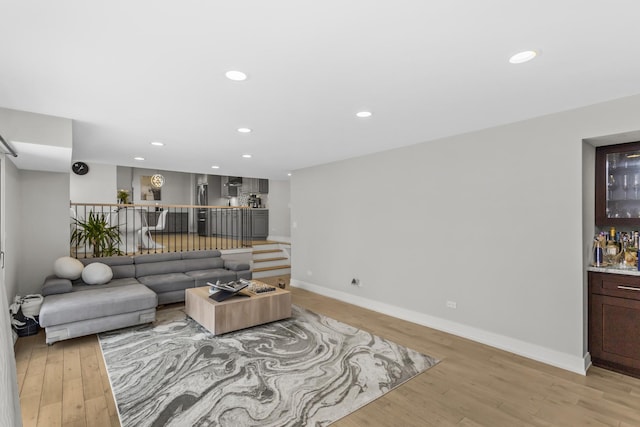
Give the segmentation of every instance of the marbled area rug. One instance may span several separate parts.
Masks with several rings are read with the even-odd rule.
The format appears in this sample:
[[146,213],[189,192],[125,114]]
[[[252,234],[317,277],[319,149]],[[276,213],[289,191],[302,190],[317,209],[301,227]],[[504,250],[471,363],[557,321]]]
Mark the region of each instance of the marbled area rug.
[[215,337],[181,311],[175,310],[152,324],[100,334],[99,339],[123,427],[160,426],[278,426],[325,426],[347,415],[436,364],[435,359],[322,315],[293,305],[293,316],[288,319]]

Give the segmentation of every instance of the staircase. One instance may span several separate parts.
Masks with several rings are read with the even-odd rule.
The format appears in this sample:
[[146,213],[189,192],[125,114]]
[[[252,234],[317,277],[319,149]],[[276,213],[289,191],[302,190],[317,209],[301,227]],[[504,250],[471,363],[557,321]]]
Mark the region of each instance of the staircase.
[[270,241],[262,241],[258,242],[254,241],[252,245],[253,247],[252,255],[253,273],[253,278],[258,279],[266,277],[271,277],[291,273],[290,256],[291,247],[290,243]]

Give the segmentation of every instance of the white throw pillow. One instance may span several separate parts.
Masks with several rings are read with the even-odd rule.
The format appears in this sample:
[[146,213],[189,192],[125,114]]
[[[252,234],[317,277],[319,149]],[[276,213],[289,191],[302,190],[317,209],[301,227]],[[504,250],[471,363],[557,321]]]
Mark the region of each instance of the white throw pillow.
[[113,273],[111,269],[108,265],[102,263],[96,262],[90,264],[86,266],[82,272],[82,280],[87,284],[92,285],[105,284],[109,282],[113,277]]
[[57,277],[72,280],[78,279],[81,276],[84,266],[80,261],[72,257],[66,256],[57,259],[54,263],[53,270],[54,268],[54,273]]

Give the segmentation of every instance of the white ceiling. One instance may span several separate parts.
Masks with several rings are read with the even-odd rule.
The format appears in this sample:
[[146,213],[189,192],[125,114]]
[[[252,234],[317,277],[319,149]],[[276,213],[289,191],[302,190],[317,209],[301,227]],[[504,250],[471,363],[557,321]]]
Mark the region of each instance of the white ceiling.
[[[59,0],[0,0],[0,107],[73,118],[73,160],[191,172],[284,179],[295,169],[403,146],[640,93],[640,2],[636,0],[473,1],[451,0],[276,0],[266,1],[164,0],[116,1]],[[532,62],[515,66],[507,62],[509,56],[524,49],[538,49],[542,54]],[[226,70],[242,70],[250,76],[244,83],[225,79]],[[371,110],[374,116],[358,120],[356,111]],[[238,126],[254,129],[249,135],[236,132]],[[150,141],[163,141],[165,147],[151,147]],[[252,153],[253,159],[241,159],[242,153]],[[133,156],[144,156],[145,162],[134,162]]]

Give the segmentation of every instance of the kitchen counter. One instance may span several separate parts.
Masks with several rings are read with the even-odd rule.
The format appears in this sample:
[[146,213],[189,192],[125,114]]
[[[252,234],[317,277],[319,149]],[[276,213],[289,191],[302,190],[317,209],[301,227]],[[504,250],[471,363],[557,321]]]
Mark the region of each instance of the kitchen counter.
[[638,271],[636,267],[622,267],[618,266],[612,267],[600,267],[588,266],[587,271],[603,273],[621,274],[631,276],[640,276],[640,271]]

